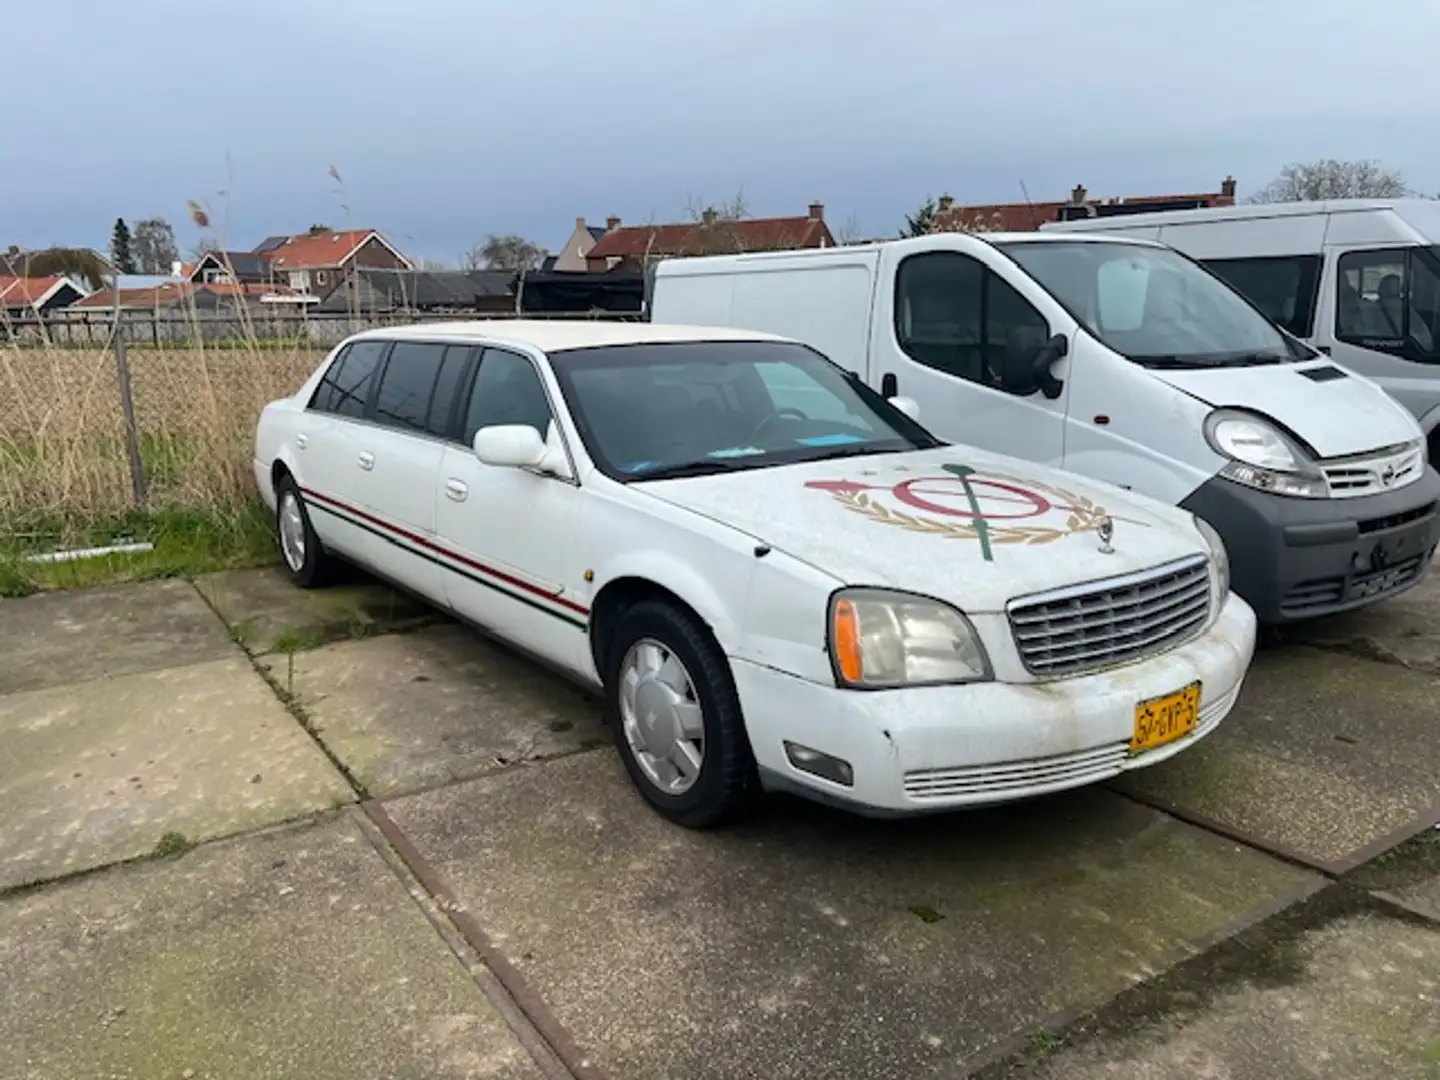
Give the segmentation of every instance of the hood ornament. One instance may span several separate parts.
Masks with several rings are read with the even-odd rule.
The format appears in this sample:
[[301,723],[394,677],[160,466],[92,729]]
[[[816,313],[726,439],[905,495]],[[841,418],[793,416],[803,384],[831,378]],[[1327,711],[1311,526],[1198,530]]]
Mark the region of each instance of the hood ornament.
[[1103,517],[1098,521],[1096,529],[1100,542],[1099,549],[1101,553],[1109,554],[1114,553],[1115,549],[1111,544],[1114,532],[1114,522],[1109,515]]

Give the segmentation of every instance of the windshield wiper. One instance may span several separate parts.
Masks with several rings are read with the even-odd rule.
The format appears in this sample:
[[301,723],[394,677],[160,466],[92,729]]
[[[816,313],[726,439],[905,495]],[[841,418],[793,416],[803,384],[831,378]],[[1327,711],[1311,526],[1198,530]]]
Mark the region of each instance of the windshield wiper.
[[1206,356],[1202,354],[1188,355],[1164,355],[1132,356],[1129,358],[1143,367],[1160,370],[1187,370],[1258,366],[1291,362],[1295,359],[1278,353],[1262,351],[1253,351],[1243,353]]
[[806,455],[798,459],[799,462],[810,462],[827,460],[846,457],[890,453],[905,452],[893,447],[877,446],[872,443],[853,443],[818,449],[815,453]]
[[774,463],[770,461],[739,458],[729,459],[704,459],[664,466],[631,475],[628,481],[633,482],[690,477],[759,467]]

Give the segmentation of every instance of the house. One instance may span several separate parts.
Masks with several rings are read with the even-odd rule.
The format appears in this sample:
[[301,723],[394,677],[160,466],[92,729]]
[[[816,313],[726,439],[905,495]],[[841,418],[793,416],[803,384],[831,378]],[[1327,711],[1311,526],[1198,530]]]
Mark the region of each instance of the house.
[[334,231],[318,226],[305,233],[284,238],[269,237],[253,253],[263,257],[268,264],[272,280],[293,290],[325,298],[348,278],[352,271],[362,268],[414,270],[412,262],[374,229]]
[[608,230],[620,226],[620,218],[611,216],[604,227],[588,225],[584,217],[577,217],[573,232],[557,254],[547,258],[541,269],[547,272],[582,272],[590,269],[585,258]]
[[810,203],[807,215],[795,217],[751,218],[735,220],[718,218],[713,211],[706,211],[698,222],[623,227],[618,218],[608,219],[606,232],[585,255],[589,272],[604,272],[620,269],[631,272],[642,271],[648,263],[662,258],[738,252],[788,250],[834,246],[836,242],[825,221],[823,203]]
[[0,277],[0,314],[8,318],[28,318],[70,305],[86,296],[85,292],[66,276],[58,275],[31,278],[5,275]]
[[1216,193],[1115,197],[1092,199],[1082,185],[1073,189],[1069,200],[1064,202],[986,204],[957,206],[948,194],[937,201],[933,232],[992,231],[1035,231],[1046,222],[1073,220],[1079,217],[1098,217],[1172,210],[1235,205],[1236,180],[1227,176]]
[[515,309],[515,274],[510,271],[433,271],[361,268],[354,270],[343,284],[312,309],[319,314],[364,314],[407,311],[512,313]]
[[176,276],[184,280],[199,283],[228,283],[265,284],[271,282],[272,276],[269,262],[264,255],[256,252],[226,251],[209,251],[197,260],[179,264],[176,268]]
[[61,247],[28,250],[12,245],[0,255],[0,276],[24,278],[42,278],[57,275],[67,276],[79,289],[98,287],[116,273],[116,268],[109,258],[94,249]]

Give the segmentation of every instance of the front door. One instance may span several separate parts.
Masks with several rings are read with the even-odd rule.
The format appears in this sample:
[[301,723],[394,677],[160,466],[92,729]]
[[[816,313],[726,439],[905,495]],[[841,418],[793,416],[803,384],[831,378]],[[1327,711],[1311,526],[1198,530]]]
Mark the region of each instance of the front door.
[[464,617],[569,670],[584,671],[588,645],[588,612],[585,561],[575,543],[574,528],[582,493],[576,482],[524,469],[485,465],[469,448],[479,428],[504,424],[527,424],[553,442],[561,439],[542,377],[531,358],[508,350],[485,348],[475,372],[462,430],[466,446],[448,445],[442,457],[436,499],[437,538],[448,552],[444,582],[448,603]]
[[[873,379],[883,392],[913,398],[920,404],[920,422],[942,438],[1033,461],[1060,464],[1064,456],[1067,392],[1051,400],[1038,391],[1022,397],[999,388],[1007,344],[1022,338],[1041,343],[1063,328],[1043,310],[1055,306],[1038,287],[1013,269],[1000,267],[1001,258],[985,245],[956,236],[953,243],[975,245],[971,252],[947,248],[904,255],[890,265],[894,289],[882,292],[872,330]],[[1051,369],[1064,380],[1067,364],[1062,360]]]

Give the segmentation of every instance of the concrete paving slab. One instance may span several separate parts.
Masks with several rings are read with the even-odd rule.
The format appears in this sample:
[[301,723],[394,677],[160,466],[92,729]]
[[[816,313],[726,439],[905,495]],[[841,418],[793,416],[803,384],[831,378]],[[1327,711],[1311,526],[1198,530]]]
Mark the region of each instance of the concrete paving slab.
[[1118,781],[1119,789],[1245,833],[1320,863],[1343,868],[1351,857],[1432,811],[1440,798],[1440,678],[1386,664],[1299,646],[1261,650],[1235,711],[1215,733],[1183,755]]
[[73,872],[152,852],[166,833],[178,833],[190,841],[229,834],[351,801],[352,790],[238,651],[234,658],[0,697],[0,888]]
[[553,674],[454,623],[413,633],[337,644],[291,657],[270,657],[263,661],[281,686],[294,693],[323,741],[372,795],[383,795],[475,776],[483,772],[608,742],[607,729],[600,723],[601,705]]
[[1279,637],[1284,640],[1346,651],[1358,656],[1396,664],[1419,671],[1440,675],[1440,569],[1433,563],[1428,577],[1412,589],[1398,596],[1361,610],[1285,628]]
[[353,821],[344,818],[206,845],[178,860],[135,864],[0,900],[0,1075],[23,1080],[97,1076],[157,1080],[352,1080],[356,1077],[533,1079],[540,1075],[521,1045]]
[[1120,1076],[1132,1080],[1247,1080],[1252,1077],[1268,1080],[1431,1080],[1440,1075],[1440,927],[1380,909],[1334,888],[1258,926],[1116,1001],[1056,1039],[1036,1037],[1029,1051],[979,1073],[974,1080],[1108,1080]]
[[25,598],[0,601],[0,695],[216,659],[233,654],[234,647],[225,630],[187,581],[165,580],[111,587],[41,594]]
[[1440,825],[1428,830],[1410,842],[1378,858],[1350,875],[1347,881],[1392,899],[1440,923]]
[[253,654],[307,650],[331,642],[412,628],[442,619],[438,611],[407,594],[354,570],[344,582],[328,588],[309,590],[294,587],[281,569],[271,567],[219,573],[198,578],[194,583],[231,630],[236,640]]
[[614,754],[605,749],[387,802],[386,809],[576,1040],[610,1075],[635,1080],[681,1077],[925,1078],[956,1075],[970,1055],[1064,1007],[1092,1006],[1172,960],[1175,949],[1316,878],[1095,788],[1003,810],[907,822],[875,822],[789,800],[772,800],[747,824],[711,833],[672,827],[640,802]]

